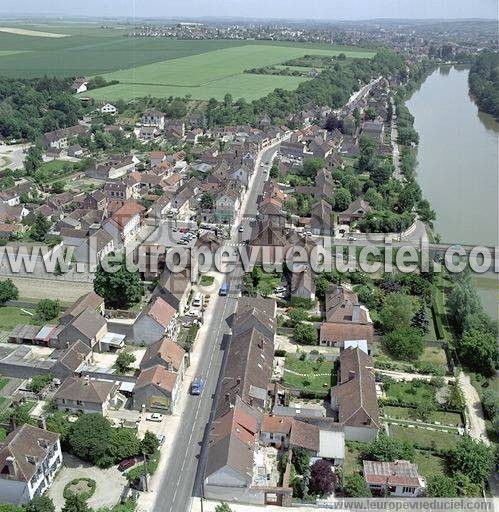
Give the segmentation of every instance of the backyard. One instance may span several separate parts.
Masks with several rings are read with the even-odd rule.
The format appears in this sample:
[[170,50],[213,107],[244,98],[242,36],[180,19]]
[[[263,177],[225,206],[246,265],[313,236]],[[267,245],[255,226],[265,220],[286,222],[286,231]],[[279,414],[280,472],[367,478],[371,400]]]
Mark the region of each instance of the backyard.
[[30,310],[31,315],[25,311],[29,311],[28,310],[18,307],[4,306],[0,308],[0,330],[11,331],[16,325],[21,324],[28,324],[37,325],[40,323],[37,319],[34,314],[34,310]]
[[397,425],[389,425],[389,431],[391,436],[402,441],[406,441],[416,446],[414,447],[443,451],[447,451],[453,448],[459,439],[458,435],[453,433],[414,427],[414,428]]
[[[460,414],[452,412],[440,411],[433,411],[429,413],[429,418],[424,422],[429,423],[437,423],[443,425],[448,425],[456,427],[462,427],[462,419]],[[415,409],[406,407],[388,406],[386,404],[383,408],[383,414],[388,417],[397,419],[408,420],[415,420]]]
[[421,403],[433,402],[435,400],[436,392],[436,388],[427,382],[419,380],[415,380],[408,382],[396,381],[384,386],[386,397],[391,400],[396,400],[402,404],[407,403],[417,405]]
[[288,387],[308,392],[327,392],[335,382],[335,376],[333,373],[333,367],[332,363],[319,358],[315,361],[302,359],[293,355],[286,355],[284,373],[284,385]]

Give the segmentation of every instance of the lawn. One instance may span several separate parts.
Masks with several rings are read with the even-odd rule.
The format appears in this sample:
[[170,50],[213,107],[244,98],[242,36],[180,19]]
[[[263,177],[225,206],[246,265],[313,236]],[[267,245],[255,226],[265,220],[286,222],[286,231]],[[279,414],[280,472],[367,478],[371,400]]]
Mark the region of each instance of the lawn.
[[396,425],[390,425],[389,427],[390,435],[402,441],[406,441],[419,447],[423,447],[443,451],[447,451],[453,448],[461,436],[454,434],[435,430],[431,430],[420,428],[413,428]]
[[27,324],[38,325],[39,322],[36,320],[35,315],[31,316],[26,313],[19,307],[3,306],[5,307],[0,307],[0,330],[9,331],[13,329],[17,324]]
[[343,468],[344,474],[347,475],[358,472],[361,472],[363,468],[361,457],[361,447],[358,443],[346,442],[345,445],[345,456]]
[[285,369],[298,373],[303,375],[298,375],[285,371],[284,374],[284,385],[288,387],[311,392],[323,392],[329,390],[331,386],[331,374],[333,367],[331,363],[326,361],[321,362],[313,361],[301,360],[294,355],[288,354],[285,360]]
[[414,461],[417,465],[419,474],[428,479],[435,476],[441,476],[447,474],[446,460],[441,457],[421,450],[415,450],[415,456]]
[[445,351],[441,348],[437,347],[425,347],[423,353],[418,360],[421,362],[429,362],[434,363],[447,369],[447,359]]
[[416,404],[429,401],[434,401],[435,397],[435,387],[426,382],[418,381],[418,385],[414,385],[414,381],[410,382],[399,382],[397,381],[390,384],[387,390],[385,390],[387,398],[396,400],[403,402]]
[[200,283],[201,286],[210,286],[213,284],[214,280],[214,276],[208,275],[207,276],[206,274],[201,276]]
[[[430,423],[437,422],[443,425],[449,425],[457,427],[462,426],[462,419],[459,414],[445,411],[435,411],[431,413],[429,419],[425,422]],[[406,420],[415,420],[414,409],[406,407],[387,406],[383,406],[383,411],[385,416]]]
[[4,377],[1,377],[0,375],[0,390],[2,390],[9,381],[9,379]]

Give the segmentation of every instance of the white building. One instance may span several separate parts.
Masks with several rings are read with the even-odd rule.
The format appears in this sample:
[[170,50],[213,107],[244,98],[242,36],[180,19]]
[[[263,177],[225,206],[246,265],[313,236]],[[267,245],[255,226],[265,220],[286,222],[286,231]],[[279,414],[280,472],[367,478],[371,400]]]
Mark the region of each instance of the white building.
[[0,448],[0,502],[18,505],[26,504],[35,496],[42,495],[51,485],[55,475],[62,463],[62,453],[58,434],[25,424],[8,435]]
[[100,113],[105,114],[109,114],[113,115],[117,113],[117,108],[113,105],[109,103],[107,103],[100,108]]

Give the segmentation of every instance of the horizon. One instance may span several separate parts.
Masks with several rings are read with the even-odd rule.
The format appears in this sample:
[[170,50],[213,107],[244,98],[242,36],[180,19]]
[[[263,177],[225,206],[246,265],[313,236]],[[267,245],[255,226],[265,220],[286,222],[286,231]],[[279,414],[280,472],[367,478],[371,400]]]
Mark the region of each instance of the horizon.
[[[160,0],[143,0],[139,3],[135,0],[107,0],[104,4],[98,0],[89,0],[83,5],[65,0],[54,0],[42,6],[38,0],[8,0],[8,4],[0,14],[2,16],[32,16],[69,18],[76,17],[88,17],[89,12],[95,13],[91,18],[182,19],[244,19],[338,21],[411,20],[415,21],[438,20],[497,20],[497,3],[493,0],[479,0],[471,4],[465,0],[421,0],[417,3],[407,0],[311,0],[305,5],[298,1],[275,0],[271,3],[261,0],[220,0],[215,4],[201,0],[186,0],[181,4],[167,6]],[[287,13],[284,18],[281,13]],[[150,16],[153,11],[156,15]]]

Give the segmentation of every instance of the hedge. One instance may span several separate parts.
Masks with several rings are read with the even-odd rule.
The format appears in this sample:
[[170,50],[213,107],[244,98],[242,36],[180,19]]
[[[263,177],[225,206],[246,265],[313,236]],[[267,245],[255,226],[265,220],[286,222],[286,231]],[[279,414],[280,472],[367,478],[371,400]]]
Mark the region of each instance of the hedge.
[[276,349],[274,352],[274,357],[285,357],[287,353],[286,350],[282,349]]
[[440,312],[437,304],[434,297],[432,297],[431,309],[433,318],[436,337],[440,340],[445,338],[445,332],[442,323],[441,316],[442,312]]
[[[76,494],[84,500],[88,500],[91,496],[92,497],[95,492],[96,488],[96,483],[93,479],[87,478],[78,478],[73,480],[66,484],[63,491],[63,498],[68,499],[71,495]],[[86,492],[79,493],[75,493],[69,489],[69,487],[77,484],[83,481],[88,482],[90,489]]]

